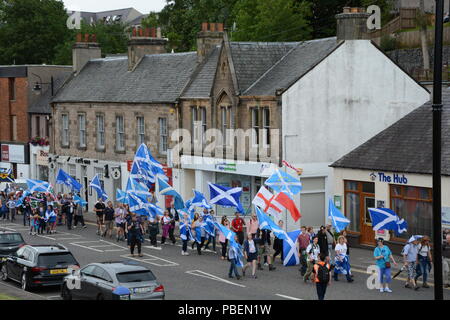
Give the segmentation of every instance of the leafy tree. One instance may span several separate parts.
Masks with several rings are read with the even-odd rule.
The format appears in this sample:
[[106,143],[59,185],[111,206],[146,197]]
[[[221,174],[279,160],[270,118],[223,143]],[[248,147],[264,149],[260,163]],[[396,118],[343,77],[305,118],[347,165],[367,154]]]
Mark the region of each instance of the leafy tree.
[[156,12],[150,12],[148,16],[141,21],[141,23],[142,27],[146,28],[155,27],[160,27],[159,14]]
[[57,46],[67,40],[71,34],[70,30],[67,28],[66,23],[68,17],[62,1],[54,0],[0,0],[0,64],[34,64],[51,63],[55,57]]
[[311,28],[309,24],[309,19],[311,15],[310,4],[304,1],[300,2],[293,0],[239,0],[236,5],[235,10],[237,28],[232,36],[233,40],[244,41],[294,41],[311,39]]

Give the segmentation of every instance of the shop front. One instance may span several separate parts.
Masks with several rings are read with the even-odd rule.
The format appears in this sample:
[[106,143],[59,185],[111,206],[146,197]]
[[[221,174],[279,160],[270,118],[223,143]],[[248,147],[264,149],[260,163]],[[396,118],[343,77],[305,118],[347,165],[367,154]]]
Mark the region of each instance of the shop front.
[[44,181],[48,181],[49,177],[49,146],[34,146],[30,144],[30,175],[31,179],[35,179]]
[[15,179],[21,181],[30,177],[30,160],[29,149],[28,144],[12,143],[0,143],[1,157],[1,167],[8,169],[11,169],[14,175]]

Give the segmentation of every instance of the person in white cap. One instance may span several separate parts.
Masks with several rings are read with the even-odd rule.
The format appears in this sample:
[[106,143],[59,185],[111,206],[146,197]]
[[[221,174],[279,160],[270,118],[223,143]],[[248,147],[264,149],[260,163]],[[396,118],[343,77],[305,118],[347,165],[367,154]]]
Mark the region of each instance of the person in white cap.
[[403,258],[404,260],[404,264],[408,272],[408,278],[405,284],[405,288],[411,288],[411,283],[414,290],[418,290],[420,288],[416,285],[415,278],[415,272],[417,264],[418,244],[418,239],[416,236],[412,236],[408,241],[408,244],[406,244],[402,251]]

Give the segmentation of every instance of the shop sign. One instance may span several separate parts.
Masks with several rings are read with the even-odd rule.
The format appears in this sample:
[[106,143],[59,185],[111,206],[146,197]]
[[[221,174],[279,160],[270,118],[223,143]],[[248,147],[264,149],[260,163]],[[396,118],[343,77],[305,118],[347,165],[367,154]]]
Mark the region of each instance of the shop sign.
[[234,163],[217,163],[219,164],[215,164],[215,169],[220,171],[229,172],[236,172],[237,170],[236,164]]
[[2,144],[1,147],[1,161],[4,162],[23,164],[25,164],[25,147],[24,145]]
[[402,184],[407,185],[408,181],[407,177],[403,174],[397,174],[395,173],[391,175],[382,172],[374,173],[373,171],[370,175],[371,180],[373,181],[377,181],[387,183]]
[[37,165],[44,166],[48,166],[48,164],[49,152],[41,149],[37,151],[36,156],[36,161]]

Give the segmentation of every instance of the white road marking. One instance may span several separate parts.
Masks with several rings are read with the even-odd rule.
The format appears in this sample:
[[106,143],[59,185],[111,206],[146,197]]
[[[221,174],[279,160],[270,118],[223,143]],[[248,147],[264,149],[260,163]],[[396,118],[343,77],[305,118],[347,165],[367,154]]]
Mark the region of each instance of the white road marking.
[[288,299],[293,300],[304,300],[302,299],[293,297],[285,295],[279,294],[274,294],[277,296]]
[[137,261],[146,263],[157,266],[162,267],[178,266],[180,264],[164,259],[145,253],[143,253],[144,257],[139,257],[139,258],[128,256],[130,255],[121,255],[121,257]]
[[[85,241],[79,241],[70,243],[70,244],[87,249],[98,252],[114,252],[127,250],[127,248],[121,246],[114,243],[113,243],[100,239],[101,240]],[[111,248],[109,249],[99,249],[101,248]],[[96,244],[94,245],[88,245],[90,244]],[[101,245],[97,244],[101,243]]]
[[192,270],[190,271],[186,271],[187,274],[190,274],[196,276],[202,277],[213,280],[226,283],[229,284],[241,287],[247,287],[244,285],[238,284],[219,277],[211,274],[209,274],[200,270]]
[[76,246],[83,248],[94,251],[103,253],[104,252],[103,250],[99,250],[88,246],[85,246],[79,243],[75,242],[71,243],[68,244]]
[[144,246],[144,248],[152,249],[157,250],[162,250],[162,248],[160,247],[148,246]]

